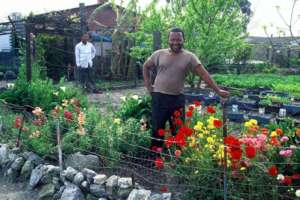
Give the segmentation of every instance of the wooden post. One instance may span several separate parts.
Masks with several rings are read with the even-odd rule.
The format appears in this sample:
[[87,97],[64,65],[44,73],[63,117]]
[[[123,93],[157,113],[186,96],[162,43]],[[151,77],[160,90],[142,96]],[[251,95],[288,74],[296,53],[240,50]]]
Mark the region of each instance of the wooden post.
[[222,110],[223,116],[222,114],[223,126],[223,134],[224,152],[224,163],[223,182],[224,190],[223,200],[227,200],[228,193],[227,180],[227,150],[225,142],[225,138],[227,137],[227,118],[226,107],[226,103],[227,103],[225,99],[221,99]]
[[28,82],[30,82],[32,78],[32,74],[31,57],[31,34],[30,36],[31,30],[31,26],[30,21],[26,21],[25,29],[26,31],[26,78]]
[[80,24],[81,34],[85,33],[85,31],[86,33],[88,29],[87,28],[86,20],[85,5],[84,3],[80,3],[79,5],[80,19]]
[[58,150],[59,164],[60,169],[61,173],[63,171],[63,167],[62,154],[61,142],[60,127],[60,123],[58,118],[57,121],[56,131],[57,141],[57,146]]
[[289,47],[287,50],[287,66],[289,69],[290,65],[290,60],[291,50]]

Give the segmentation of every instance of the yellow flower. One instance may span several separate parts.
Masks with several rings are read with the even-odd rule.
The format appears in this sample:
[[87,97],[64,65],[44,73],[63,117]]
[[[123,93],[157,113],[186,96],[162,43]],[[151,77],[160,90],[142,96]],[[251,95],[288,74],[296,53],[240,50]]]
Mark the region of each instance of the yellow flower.
[[198,137],[202,139],[204,137],[203,134],[198,134]]
[[212,137],[208,137],[207,140],[208,143],[213,144],[214,143],[214,139]]
[[121,119],[119,118],[115,118],[114,121],[115,124],[119,125],[121,123]]
[[276,131],[272,131],[271,133],[271,137],[277,137],[277,135]]
[[198,121],[196,125],[195,124],[194,128],[196,131],[201,131],[203,128],[203,123],[199,121]]
[[190,137],[191,141],[189,144],[189,147],[195,147],[196,145],[196,138],[194,137]]
[[241,167],[240,170],[242,171],[246,170],[246,167]]
[[255,126],[257,126],[257,120],[253,119],[248,120],[250,121],[245,122],[244,126],[248,128]]

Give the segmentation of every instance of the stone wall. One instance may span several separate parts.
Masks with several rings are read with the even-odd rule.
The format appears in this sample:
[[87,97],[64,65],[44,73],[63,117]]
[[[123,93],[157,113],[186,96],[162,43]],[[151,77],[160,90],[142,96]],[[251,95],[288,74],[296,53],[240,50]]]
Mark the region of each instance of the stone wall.
[[[62,172],[58,166],[48,164],[36,154],[32,152],[22,152],[17,148],[11,149],[5,144],[0,144],[0,172],[6,177],[7,181],[28,181],[28,190],[38,189],[39,193],[39,200],[127,200],[171,200],[171,193],[166,193],[158,194],[145,189],[137,183],[133,183],[132,177],[121,177],[114,175],[108,177],[104,174],[97,174],[93,169],[97,171],[97,163],[99,163],[97,156],[89,155],[82,155],[80,152],[69,156],[66,160],[66,165],[72,165],[63,170]],[[85,168],[90,165],[92,169]]]

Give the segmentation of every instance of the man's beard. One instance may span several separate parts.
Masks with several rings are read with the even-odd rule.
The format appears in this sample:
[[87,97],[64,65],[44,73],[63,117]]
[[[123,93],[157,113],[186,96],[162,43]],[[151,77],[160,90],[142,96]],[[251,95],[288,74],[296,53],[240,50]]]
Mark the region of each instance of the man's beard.
[[178,53],[182,50],[183,46],[184,45],[176,45],[176,48],[175,46],[174,48],[175,45],[170,45],[171,50],[175,53]]

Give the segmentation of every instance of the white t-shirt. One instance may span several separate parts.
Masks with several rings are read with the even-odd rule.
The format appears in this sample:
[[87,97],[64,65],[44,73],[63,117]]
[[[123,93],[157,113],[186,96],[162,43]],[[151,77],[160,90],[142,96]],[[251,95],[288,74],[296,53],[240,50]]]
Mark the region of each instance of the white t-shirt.
[[85,68],[92,67],[93,63],[92,60],[95,56],[96,51],[95,48],[92,43],[88,42],[85,44],[84,44],[81,42],[76,45],[75,50],[76,63],[77,67]]

